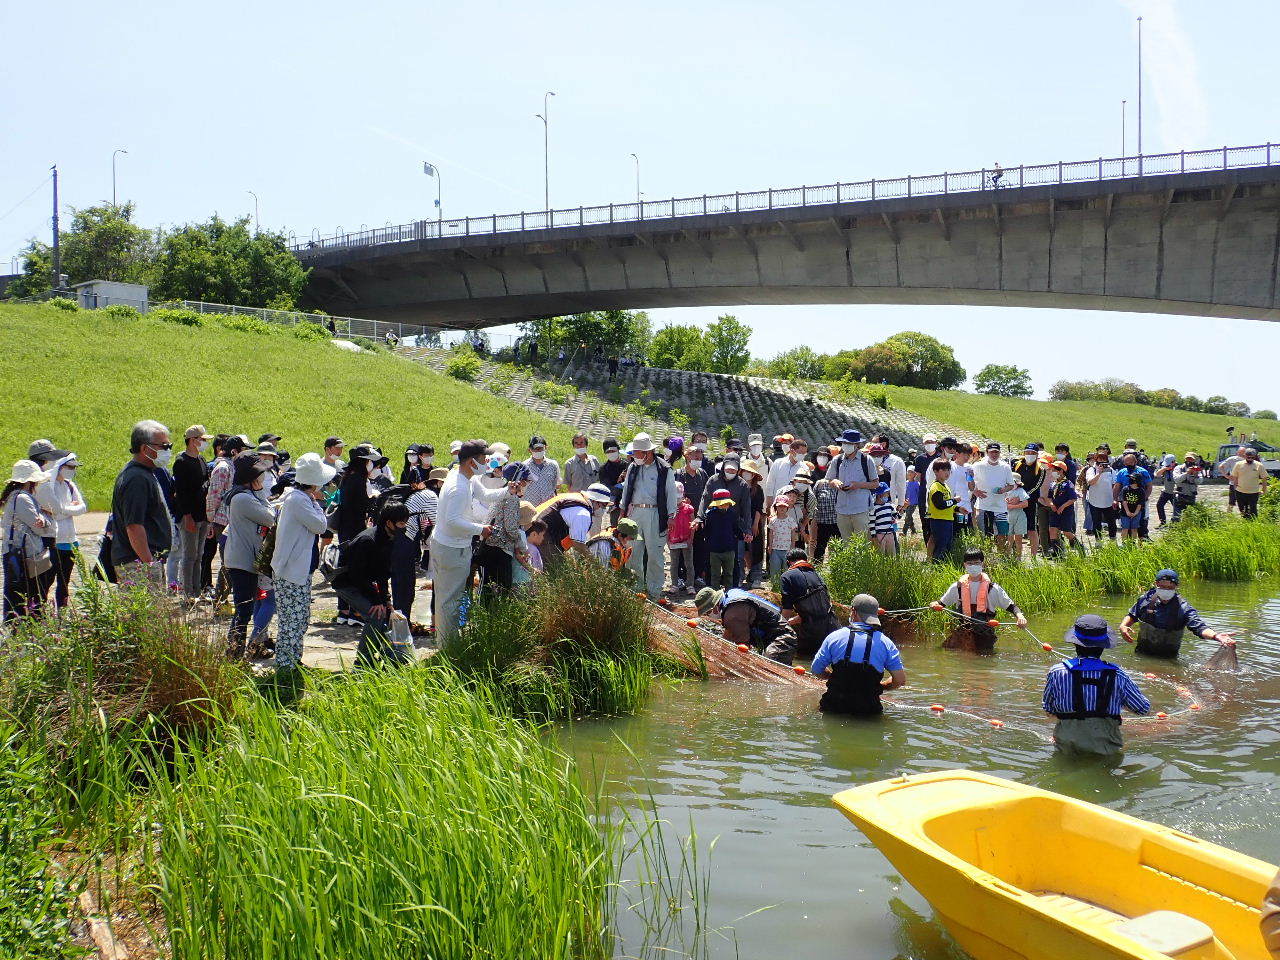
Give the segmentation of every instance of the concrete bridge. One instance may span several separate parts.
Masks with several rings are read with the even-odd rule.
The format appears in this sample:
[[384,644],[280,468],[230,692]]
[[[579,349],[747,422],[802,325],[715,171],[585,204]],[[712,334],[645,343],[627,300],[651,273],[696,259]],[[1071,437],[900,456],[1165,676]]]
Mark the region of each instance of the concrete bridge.
[[314,272],[305,295],[315,307],[374,318],[469,329],[585,310],[705,305],[843,303],[999,305],[1088,309],[1280,320],[1276,274],[1280,257],[1280,145],[1265,145],[844,183],[442,221],[431,220],[302,243],[294,252]]

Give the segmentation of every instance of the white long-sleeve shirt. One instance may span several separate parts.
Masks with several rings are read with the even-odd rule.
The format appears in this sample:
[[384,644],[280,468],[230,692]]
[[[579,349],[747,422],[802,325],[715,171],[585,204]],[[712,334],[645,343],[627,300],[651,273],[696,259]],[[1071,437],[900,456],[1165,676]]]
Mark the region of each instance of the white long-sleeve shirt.
[[507,491],[505,486],[492,489],[485,488],[479,477],[467,478],[455,468],[450,471],[441,488],[431,540],[443,546],[461,548],[469,546],[473,538],[482,532],[484,524],[476,520],[473,512],[476,501],[484,505],[489,505],[497,501]]
[[777,496],[777,491],[791,483],[796,473],[804,462],[803,458],[795,462],[791,461],[789,456],[784,456],[773,461],[770,465],[763,492],[767,501]]
[[879,460],[879,465],[883,466],[889,474],[889,483],[892,503],[896,506],[900,506],[905,502],[906,488],[906,464],[902,458],[894,454],[889,454]]
[[75,482],[55,476],[64,461],[60,461],[54,468],[55,479],[38,485],[36,489],[36,499],[40,507],[53,519],[54,527],[53,537],[57,544],[75,544],[77,540],[74,517],[87,513],[87,505]]

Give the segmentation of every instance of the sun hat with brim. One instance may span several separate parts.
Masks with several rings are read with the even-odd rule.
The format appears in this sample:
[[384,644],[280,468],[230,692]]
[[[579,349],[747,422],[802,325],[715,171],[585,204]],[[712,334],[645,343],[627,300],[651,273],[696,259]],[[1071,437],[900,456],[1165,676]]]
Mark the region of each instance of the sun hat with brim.
[[735,502],[731,497],[727,495],[723,497],[714,497],[709,505],[714,508],[717,507],[726,506],[730,507],[735,506]]
[[270,471],[271,467],[262,460],[257,454],[247,453],[239,456],[234,461],[233,484],[239,486],[246,486],[259,476]]
[[336,468],[324,462],[321,456],[316,453],[305,453],[298,458],[294,466],[294,484],[305,486],[324,486],[332,480],[337,472]]
[[590,500],[600,503],[607,503],[612,501],[612,494],[608,487],[600,483],[596,483],[589,486],[584,492],[585,496]]
[[9,482],[24,484],[33,482],[38,483],[50,480],[50,474],[42,470],[40,466],[32,460],[20,459],[14,463]]
[[867,594],[856,595],[850,605],[851,611],[856,612],[860,615],[862,622],[872,626],[879,626],[881,622],[879,616],[880,603],[874,596]]
[[845,429],[839,437],[834,438],[835,444],[860,444],[862,441],[862,436],[859,430],[853,429]]
[[634,520],[627,518],[620,519],[615,529],[615,535],[622,537],[626,537],[637,541],[642,540],[638,525]]
[[1193,451],[1189,451],[1184,454],[1184,460],[1198,460],[1198,454]]
[[1176,584],[1180,582],[1179,574],[1174,570],[1170,568],[1166,568],[1159,571],[1154,578],[1154,581],[1167,580]]
[[278,457],[279,453],[273,443],[263,441],[257,445],[256,452],[259,456],[263,456]]
[[451,455],[457,455],[463,444],[461,440],[452,440],[449,445],[449,450]]
[[761,434],[757,433],[753,433],[748,436],[747,440],[748,444],[763,444],[763,438]]
[[1099,615],[1090,614],[1079,616],[1073,626],[1064,633],[1064,640],[1080,646],[1092,648],[1107,649],[1115,646],[1115,639],[1105,619]]
[[763,475],[753,461],[749,460],[744,460],[739,462],[739,469],[741,474],[745,474],[749,473],[763,480]]
[[724,591],[711,587],[703,587],[695,596],[695,606],[700,616],[704,616],[716,607],[724,597]]
[[448,468],[436,467],[431,470],[428,476],[429,481],[439,480],[442,481],[448,478]]
[[522,529],[527,529],[536,517],[537,507],[532,503],[528,501],[521,501],[519,505],[519,524]]
[[269,432],[261,434],[258,440],[259,444],[266,442],[274,444],[281,440],[282,436]]
[[651,437],[648,433],[640,432],[634,437],[629,446],[634,452],[648,452],[655,450],[655,445]]

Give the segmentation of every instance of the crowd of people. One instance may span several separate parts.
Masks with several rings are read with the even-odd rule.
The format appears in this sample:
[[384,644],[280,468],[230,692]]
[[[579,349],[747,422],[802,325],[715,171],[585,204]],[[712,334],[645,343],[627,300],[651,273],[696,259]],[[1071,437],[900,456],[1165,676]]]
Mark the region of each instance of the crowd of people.
[[[926,434],[920,451],[893,452],[886,434],[864,438],[855,428],[814,447],[789,434],[731,439],[714,459],[705,431],[658,441],[643,431],[626,443],[607,437],[596,452],[581,433],[563,463],[550,456],[546,437],[534,435],[518,453],[505,443],[454,439],[438,462],[433,443],[409,443],[397,465],[368,440],[351,446],[331,435],[319,451],[291,459],[279,434],[215,435],[195,423],[175,445],[163,423],[143,420],[130,433],[130,459],[117,478],[96,569],[109,581],[131,564],[191,603],[229,593],[232,605],[227,646],[232,655],[274,655],[282,669],[296,667],[310,617],[311,586],[318,569],[330,579],[338,598],[337,624],[361,628],[360,662],[407,659],[418,574],[425,570],[432,581],[432,627],[441,643],[457,635],[476,579],[485,591],[519,590],[568,553],[592,559],[633,577],[636,587],[657,601],[751,591],[768,577],[795,580],[796,563],[820,564],[833,538],[864,537],[888,554],[900,552],[908,535],[919,534],[927,558],[942,561],[978,530],[1014,557],[1083,548],[1079,536],[1146,538],[1151,504],[1160,523],[1175,523],[1213,470],[1194,453],[1151,461],[1133,438],[1116,457],[1105,442],[1077,461],[1066,443],[1049,452],[1037,441],[1009,460],[996,441],[979,446]],[[4,618],[30,615],[65,606],[78,542],[74,519],[89,508],[76,482],[77,455],[41,438],[15,466],[3,494]],[[1267,473],[1250,447],[1220,466],[1230,485],[1230,502],[1245,516],[1254,516]],[[811,656],[822,637],[811,631]],[[267,627],[278,621],[274,643]]]

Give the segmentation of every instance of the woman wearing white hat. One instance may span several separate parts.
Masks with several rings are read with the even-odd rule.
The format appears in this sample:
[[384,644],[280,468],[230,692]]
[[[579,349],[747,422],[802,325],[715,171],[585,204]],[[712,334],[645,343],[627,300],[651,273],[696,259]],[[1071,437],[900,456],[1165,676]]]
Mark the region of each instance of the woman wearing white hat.
[[[56,608],[62,610],[69,602],[69,579],[74,566],[74,553],[79,547],[74,518],[87,512],[86,502],[74,480],[79,466],[76,454],[68,452],[50,465],[48,471],[50,481],[37,486],[35,496],[40,507],[54,523],[50,532],[55,546],[50,552],[56,582],[55,599]],[[46,599],[42,593],[42,603]]]
[[295,464],[294,485],[286,490],[281,500],[274,550],[271,563],[277,605],[278,631],[275,648],[276,671],[295,670],[300,663],[304,636],[310,621],[311,588],[317,539],[329,527],[322,504],[325,497],[324,489],[336,475],[336,468],[325,463],[320,454],[308,453],[299,457]]
[[49,481],[49,476],[34,461],[23,459],[14,463],[10,479],[0,494],[0,536],[3,547],[4,584],[3,591],[3,621],[7,622],[16,618],[39,614],[42,582],[47,590],[47,577],[52,568],[52,561],[42,539],[52,533],[53,524],[40,510],[34,495],[37,485]]

